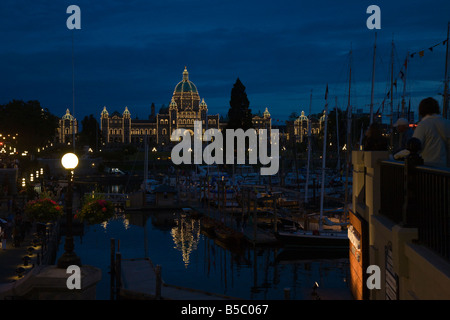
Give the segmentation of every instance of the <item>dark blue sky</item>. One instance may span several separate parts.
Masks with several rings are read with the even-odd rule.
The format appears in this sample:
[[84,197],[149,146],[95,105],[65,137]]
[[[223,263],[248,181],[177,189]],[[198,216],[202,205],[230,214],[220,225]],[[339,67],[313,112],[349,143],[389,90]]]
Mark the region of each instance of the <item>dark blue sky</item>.
[[[422,58],[417,53],[408,63],[406,93],[412,102],[411,109],[416,111],[418,102],[424,97],[433,96],[442,100],[445,59],[445,45],[439,44],[431,50],[427,49],[445,40],[447,35],[447,23],[450,19],[450,2],[446,0],[436,1],[330,1],[264,1],[169,0],[153,1],[144,0],[128,1],[39,1],[1,0],[0,8],[0,103],[6,103],[13,99],[38,100],[54,114],[62,116],[68,107],[72,112],[72,32],[66,28],[67,7],[74,3],[81,8],[81,30],[74,30],[75,78],[75,116],[80,120],[86,115],[93,114],[98,118],[103,107],[122,112],[127,105],[133,117],[146,118],[150,112],[150,106],[153,101],[159,110],[162,104],[169,105],[175,85],[182,79],[182,70],[187,66],[191,81],[195,83],[210,112],[224,114],[228,111],[231,89],[238,76],[244,83],[253,112],[262,111],[268,107],[274,119],[285,120],[293,111],[309,110],[310,91],[313,90],[312,112],[320,112],[324,106],[325,86],[329,84],[330,107],[338,98],[338,106],[345,109],[347,104],[349,50],[353,50],[352,107],[369,111],[374,31],[366,28],[367,7],[373,3],[381,8],[381,30],[377,30],[377,47],[375,97],[375,110],[380,105],[389,88],[389,76],[391,41],[395,42],[394,77],[398,76],[408,52],[413,53],[425,50]],[[394,104],[396,108],[403,92],[403,82],[398,81]]]

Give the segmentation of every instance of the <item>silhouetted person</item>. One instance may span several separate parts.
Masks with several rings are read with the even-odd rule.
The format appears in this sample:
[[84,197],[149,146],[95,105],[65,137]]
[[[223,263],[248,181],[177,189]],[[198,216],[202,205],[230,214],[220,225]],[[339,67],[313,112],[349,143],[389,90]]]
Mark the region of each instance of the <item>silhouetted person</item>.
[[439,167],[445,167],[449,166],[448,159],[450,135],[450,121],[443,118],[440,114],[438,102],[430,97],[421,101],[419,105],[419,116],[422,118],[414,132],[413,137],[420,140],[422,147],[420,154],[424,161],[424,165]]
[[393,126],[394,127],[395,127],[397,132],[395,136],[394,143],[393,154],[394,154],[402,150],[406,149],[406,147],[408,140],[412,138],[414,132],[409,126],[409,121],[403,118],[399,118]]
[[388,142],[387,138],[382,135],[381,127],[378,123],[374,122],[369,126],[369,127],[367,131],[366,130],[366,135],[363,147],[365,151],[386,151],[388,147]]

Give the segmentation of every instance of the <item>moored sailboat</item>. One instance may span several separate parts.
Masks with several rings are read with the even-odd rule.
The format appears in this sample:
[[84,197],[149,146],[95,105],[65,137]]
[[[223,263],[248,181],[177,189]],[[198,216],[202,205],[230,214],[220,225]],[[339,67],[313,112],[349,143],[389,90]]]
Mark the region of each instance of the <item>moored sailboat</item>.
[[304,247],[304,248],[311,247],[323,249],[335,249],[340,248],[344,249],[349,247],[348,230],[328,230],[323,228],[323,219],[324,209],[323,207],[324,199],[326,153],[326,148],[328,105],[328,85],[327,85],[325,97],[326,102],[324,114],[325,118],[324,136],[322,160],[322,172],[321,195],[320,211],[319,226],[318,230],[306,230],[284,231],[280,231],[276,232],[277,239],[287,245],[292,245]]

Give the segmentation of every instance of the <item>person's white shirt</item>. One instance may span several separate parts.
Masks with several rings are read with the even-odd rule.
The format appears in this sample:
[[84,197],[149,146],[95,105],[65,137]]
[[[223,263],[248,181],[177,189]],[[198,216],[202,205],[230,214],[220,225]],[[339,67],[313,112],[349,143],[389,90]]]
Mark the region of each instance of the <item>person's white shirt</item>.
[[424,117],[419,123],[414,132],[413,136],[421,141],[422,148],[420,154],[424,161],[424,165],[439,167],[447,167],[447,154],[446,145],[449,138],[450,140],[450,122],[438,114],[432,114]]

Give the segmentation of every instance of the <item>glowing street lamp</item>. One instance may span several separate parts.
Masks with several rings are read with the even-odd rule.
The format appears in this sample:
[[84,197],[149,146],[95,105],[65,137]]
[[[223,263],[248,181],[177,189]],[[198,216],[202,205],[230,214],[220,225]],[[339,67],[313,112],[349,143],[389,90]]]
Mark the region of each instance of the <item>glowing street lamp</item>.
[[68,153],[64,155],[61,160],[62,166],[67,170],[72,170],[76,168],[78,164],[78,158],[75,154],[71,153]]
[[62,157],[61,162],[63,167],[67,170],[68,190],[66,200],[66,236],[64,248],[65,251],[62,256],[58,259],[57,266],[60,268],[68,269],[67,268],[72,265],[76,265],[81,266],[81,261],[79,257],[75,254],[74,249],[74,245],[72,227],[73,215],[72,211],[73,193],[73,170],[77,167],[78,163],[78,158],[75,154],[71,153],[67,153]]

